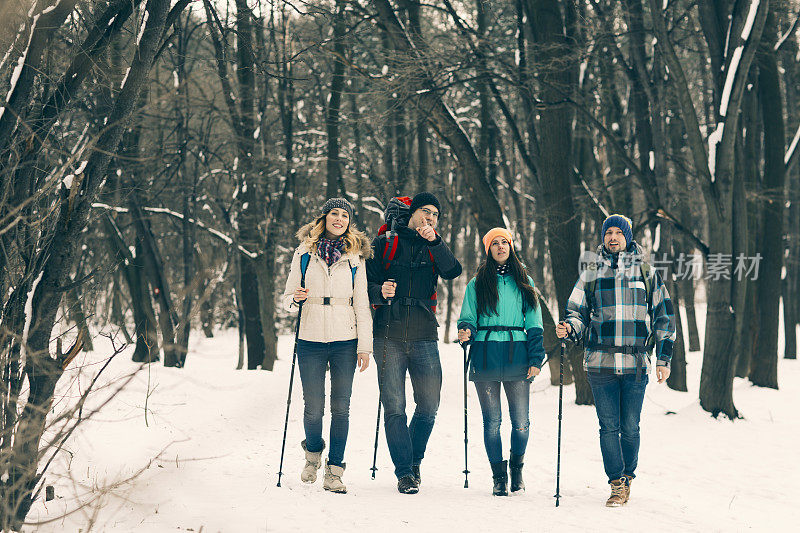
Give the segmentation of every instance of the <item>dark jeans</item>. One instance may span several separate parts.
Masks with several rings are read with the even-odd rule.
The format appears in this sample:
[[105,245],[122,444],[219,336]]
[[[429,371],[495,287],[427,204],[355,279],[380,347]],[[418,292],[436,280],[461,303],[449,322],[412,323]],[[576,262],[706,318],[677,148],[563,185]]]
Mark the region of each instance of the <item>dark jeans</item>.
[[605,471],[609,481],[618,479],[624,475],[633,478],[638,462],[638,455],[640,444],[640,432],[639,423],[648,376],[643,374],[637,383],[635,374],[625,374],[619,375],[607,373],[588,372],[587,376],[593,392],[600,428],[600,445]]
[[511,454],[522,456],[525,452],[529,436],[529,398],[530,382],[526,380],[519,381],[497,381],[483,382],[475,381],[475,385],[483,416],[484,438],[484,443],[490,463],[503,461],[500,429],[502,417],[500,392],[501,382],[505,391],[508,404],[511,423]]
[[[411,464],[419,465],[423,458],[429,437],[432,431],[439,404],[442,381],[442,372],[437,341],[423,341],[405,342],[376,338],[374,342],[374,354],[378,370],[381,390],[381,400],[383,405],[386,437],[392,460],[395,466],[395,473],[398,478],[412,474]],[[411,422],[407,426],[405,385],[407,371],[410,376],[413,389],[413,395],[416,406]],[[384,342],[387,348],[384,353]]]
[[328,363],[331,371],[331,389],[330,400],[331,418],[328,461],[330,465],[342,466],[343,457],[349,428],[349,409],[352,386],[357,361],[356,350],[357,340],[323,343],[298,340],[298,361],[305,406],[303,419],[306,438],[306,450],[319,453],[325,445],[322,439],[322,423],[324,412],[325,388],[325,379]]

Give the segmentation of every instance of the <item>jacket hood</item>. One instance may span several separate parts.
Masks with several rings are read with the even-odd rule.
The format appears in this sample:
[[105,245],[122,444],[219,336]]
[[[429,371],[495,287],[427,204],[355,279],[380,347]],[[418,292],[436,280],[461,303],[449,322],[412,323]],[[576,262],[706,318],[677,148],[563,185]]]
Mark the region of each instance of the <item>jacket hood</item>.
[[[365,233],[350,226],[349,231],[355,239],[355,249],[345,250],[345,254],[353,254],[362,257],[366,260],[371,258],[373,254],[371,245]],[[316,224],[316,221],[312,221],[299,229],[296,235],[300,241],[300,245],[308,251],[314,250],[314,243],[309,235]]]

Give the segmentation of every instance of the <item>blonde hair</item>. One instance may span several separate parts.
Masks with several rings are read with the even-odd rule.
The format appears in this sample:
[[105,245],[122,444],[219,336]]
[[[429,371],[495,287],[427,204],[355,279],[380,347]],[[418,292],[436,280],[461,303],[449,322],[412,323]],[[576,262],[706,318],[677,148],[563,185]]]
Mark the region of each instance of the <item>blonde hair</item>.
[[[324,236],[326,228],[326,218],[327,214],[321,214],[314,222],[304,241],[305,246],[313,253],[316,254],[319,241]],[[344,246],[343,253],[357,252],[360,248],[359,236],[360,232],[354,228],[351,221],[345,231],[340,237],[344,239]]]

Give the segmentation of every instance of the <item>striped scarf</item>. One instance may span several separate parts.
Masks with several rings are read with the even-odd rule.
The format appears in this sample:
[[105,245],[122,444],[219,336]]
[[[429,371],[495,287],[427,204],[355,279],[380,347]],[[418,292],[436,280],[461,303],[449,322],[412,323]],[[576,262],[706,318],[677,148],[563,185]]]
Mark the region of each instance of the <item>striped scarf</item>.
[[325,261],[328,266],[330,266],[341,258],[345,245],[343,236],[333,240],[321,237],[317,246],[317,254]]

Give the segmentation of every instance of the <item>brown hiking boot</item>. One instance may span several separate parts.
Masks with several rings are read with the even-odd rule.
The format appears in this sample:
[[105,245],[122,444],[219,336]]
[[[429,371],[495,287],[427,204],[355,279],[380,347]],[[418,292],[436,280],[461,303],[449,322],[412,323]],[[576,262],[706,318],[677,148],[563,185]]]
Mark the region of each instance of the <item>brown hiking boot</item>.
[[625,494],[625,503],[627,503],[630,498],[631,488],[631,484],[634,478],[633,477],[624,475],[626,491]]
[[610,481],[611,490],[611,495],[606,503],[606,507],[618,507],[623,505],[627,500],[628,492],[626,478],[624,477],[615,480]]

